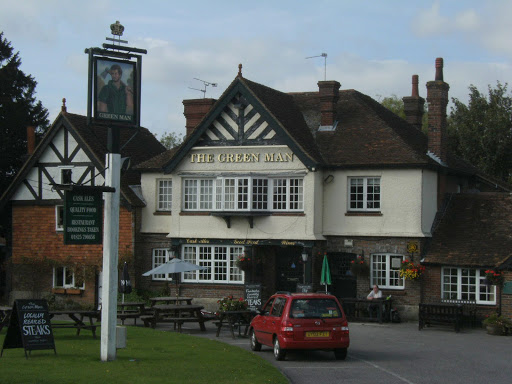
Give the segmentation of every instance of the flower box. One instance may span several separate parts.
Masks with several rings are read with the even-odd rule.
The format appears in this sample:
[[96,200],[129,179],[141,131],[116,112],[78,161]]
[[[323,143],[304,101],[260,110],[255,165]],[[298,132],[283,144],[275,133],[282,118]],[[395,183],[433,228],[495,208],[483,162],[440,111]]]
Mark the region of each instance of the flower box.
[[76,288],[70,288],[66,289],[66,294],[73,295],[81,295],[83,292],[83,290]]
[[65,294],[66,292],[65,288],[53,288],[52,291],[53,294]]

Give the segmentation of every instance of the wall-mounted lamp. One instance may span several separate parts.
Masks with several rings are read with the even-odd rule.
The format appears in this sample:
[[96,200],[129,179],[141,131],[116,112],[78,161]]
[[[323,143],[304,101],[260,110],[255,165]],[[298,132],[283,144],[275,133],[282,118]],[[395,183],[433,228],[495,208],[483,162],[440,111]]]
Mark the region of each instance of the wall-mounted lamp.
[[324,183],[327,184],[331,183],[334,179],[334,176],[333,175],[329,175],[324,179]]

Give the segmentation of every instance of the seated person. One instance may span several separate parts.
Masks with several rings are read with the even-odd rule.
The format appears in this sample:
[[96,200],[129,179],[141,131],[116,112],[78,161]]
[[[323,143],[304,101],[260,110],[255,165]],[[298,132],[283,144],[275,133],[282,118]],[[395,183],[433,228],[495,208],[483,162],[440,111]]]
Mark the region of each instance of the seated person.
[[[379,288],[378,285],[374,285],[372,291],[368,294],[367,299],[368,300],[378,299],[382,298],[382,293]],[[378,308],[379,304],[370,304],[368,307],[369,315],[371,319],[374,311],[375,312]]]

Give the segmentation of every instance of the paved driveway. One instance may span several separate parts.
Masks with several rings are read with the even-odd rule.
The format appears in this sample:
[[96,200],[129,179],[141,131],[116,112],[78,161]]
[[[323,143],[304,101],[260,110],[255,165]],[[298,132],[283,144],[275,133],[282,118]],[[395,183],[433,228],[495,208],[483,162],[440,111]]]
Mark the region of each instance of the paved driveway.
[[[468,329],[457,334],[449,327],[431,327],[418,332],[417,323],[387,324],[372,324],[350,323],[351,344],[346,361],[335,361],[332,352],[288,352],[286,360],[281,362],[275,362],[271,348],[264,346],[258,355],[270,361],[288,377],[291,383],[297,384],[326,383],[367,383],[372,384],[405,383],[413,384],[442,383],[512,384],[512,337],[495,336],[487,335],[483,329]],[[232,339],[227,331],[223,331],[218,339],[213,332],[201,333],[191,330],[194,335],[208,337],[249,350],[249,340],[245,338]]]

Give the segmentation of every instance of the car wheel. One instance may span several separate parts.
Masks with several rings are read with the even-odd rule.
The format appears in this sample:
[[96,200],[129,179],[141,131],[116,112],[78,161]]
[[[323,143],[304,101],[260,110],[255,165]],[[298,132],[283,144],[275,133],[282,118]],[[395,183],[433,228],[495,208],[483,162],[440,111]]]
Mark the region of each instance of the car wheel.
[[262,347],[261,343],[259,343],[256,337],[254,329],[251,330],[250,342],[250,346],[252,351],[260,351]]
[[275,359],[279,361],[284,360],[286,353],[286,351],[280,347],[280,345],[277,335],[274,340],[274,346],[273,348]]
[[347,355],[347,348],[343,348],[339,349],[335,349],[334,352],[335,358],[338,360],[345,360]]

